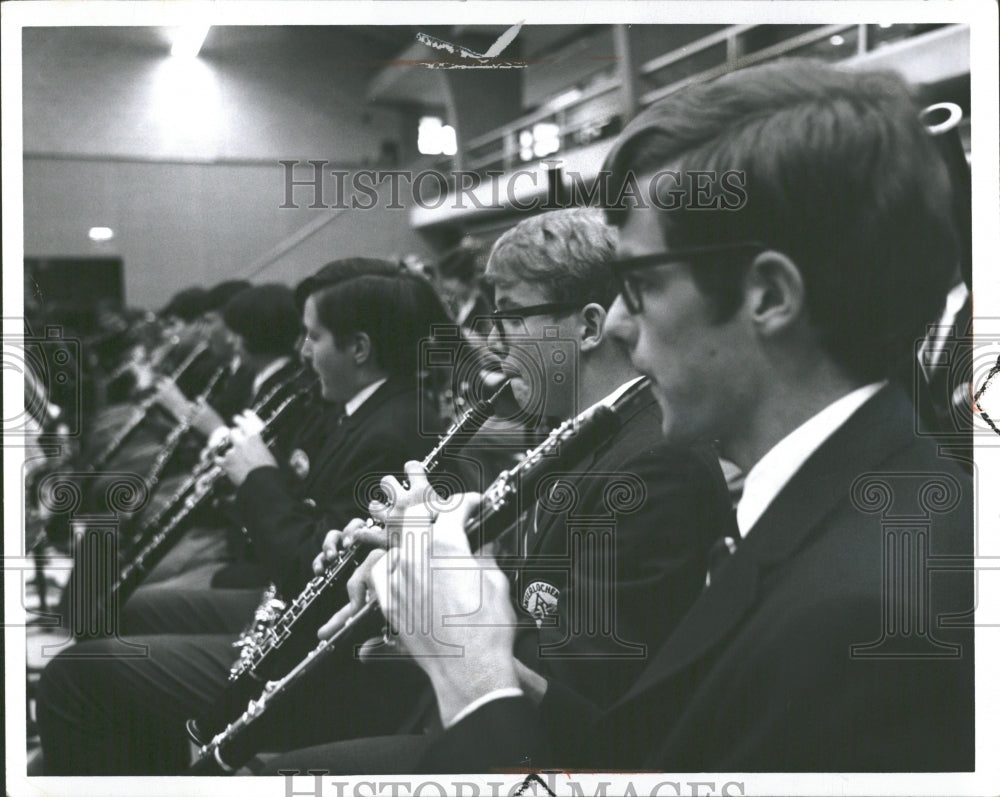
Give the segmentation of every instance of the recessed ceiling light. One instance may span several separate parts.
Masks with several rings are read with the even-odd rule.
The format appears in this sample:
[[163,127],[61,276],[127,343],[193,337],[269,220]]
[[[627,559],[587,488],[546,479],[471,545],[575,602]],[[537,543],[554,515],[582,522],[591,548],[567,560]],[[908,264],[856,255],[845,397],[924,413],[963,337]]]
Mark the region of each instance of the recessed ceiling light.
[[96,242],[108,241],[114,238],[114,231],[108,227],[91,227],[88,233],[89,239]]

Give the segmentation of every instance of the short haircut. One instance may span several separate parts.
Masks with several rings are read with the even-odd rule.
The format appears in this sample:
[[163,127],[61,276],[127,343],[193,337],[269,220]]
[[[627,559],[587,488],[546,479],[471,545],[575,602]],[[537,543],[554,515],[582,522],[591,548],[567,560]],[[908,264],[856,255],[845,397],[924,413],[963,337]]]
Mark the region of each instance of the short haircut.
[[[626,181],[667,169],[684,174],[695,171],[744,173],[746,201],[735,210],[659,210],[664,239],[671,249],[753,239],[792,258],[804,278],[808,316],[825,352],[847,373],[867,381],[883,378],[912,351],[913,343],[940,311],[957,262],[956,236],[949,212],[950,188],[945,167],[920,122],[905,83],[891,74],[843,71],[817,62],[794,59],[740,71],[675,93],[646,110],[628,125],[606,161],[610,197],[617,197]],[[720,321],[733,315],[742,298],[743,263],[692,263],[691,272],[700,290],[713,301]],[[610,207],[608,217],[613,224],[622,225],[629,209]]]
[[369,274],[394,275],[405,269],[397,263],[374,258],[352,257],[332,261],[319,269],[313,274],[301,281],[294,289],[294,300],[300,314],[308,297],[322,288],[353,277]]
[[370,274],[349,278],[323,288],[312,294],[319,322],[332,333],[335,343],[344,346],[351,335],[364,332],[371,339],[376,365],[393,375],[410,376],[418,373],[420,342],[430,338],[434,326],[451,324],[450,320],[436,292],[426,278],[412,273],[396,273],[390,276]]
[[200,287],[189,287],[179,292],[173,296],[159,314],[163,317],[175,317],[189,323],[198,319],[208,308],[207,291]]
[[292,354],[300,331],[300,315],[294,303],[292,290],[283,284],[271,283],[252,287],[235,295],[222,309],[222,317],[227,327],[242,337],[248,354],[281,356]]
[[206,306],[203,312],[208,312],[215,311],[220,312],[227,302],[235,296],[251,287],[251,283],[245,280],[228,280],[219,283],[208,290],[206,296]]
[[553,211],[527,218],[503,234],[495,243],[490,256],[489,265],[508,270],[522,280],[541,286],[550,301],[584,304],[594,301],[607,308],[615,298],[617,289],[611,265],[617,253],[617,232],[606,223],[599,210],[584,208],[573,208]]

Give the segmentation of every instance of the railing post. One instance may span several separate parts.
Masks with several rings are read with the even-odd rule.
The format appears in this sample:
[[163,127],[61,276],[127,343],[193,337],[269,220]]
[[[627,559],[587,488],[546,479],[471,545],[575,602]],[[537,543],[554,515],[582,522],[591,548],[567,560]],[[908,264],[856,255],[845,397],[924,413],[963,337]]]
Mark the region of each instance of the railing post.
[[637,88],[637,71],[630,36],[629,25],[617,24],[613,26],[615,51],[618,61],[621,90],[622,110],[624,121],[627,122],[635,116],[638,107]]

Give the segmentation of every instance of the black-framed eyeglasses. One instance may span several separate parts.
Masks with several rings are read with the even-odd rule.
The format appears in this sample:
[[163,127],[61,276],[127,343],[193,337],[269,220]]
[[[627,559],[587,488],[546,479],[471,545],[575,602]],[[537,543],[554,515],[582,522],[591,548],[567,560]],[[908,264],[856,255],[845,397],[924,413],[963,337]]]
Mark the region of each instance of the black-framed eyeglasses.
[[525,318],[543,315],[561,315],[577,309],[580,304],[568,302],[552,302],[522,307],[494,308],[491,317],[495,328],[501,339],[516,334],[525,334],[526,330],[524,322]]
[[619,259],[612,264],[614,274],[618,283],[626,308],[633,315],[641,313],[643,309],[642,294],[638,284],[633,277],[634,272],[679,262],[689,262],[710,257],[714,258],[725,255],[742,255],[753,256],[768,248],[760,241],[739,241],[723,244],[691,247]]

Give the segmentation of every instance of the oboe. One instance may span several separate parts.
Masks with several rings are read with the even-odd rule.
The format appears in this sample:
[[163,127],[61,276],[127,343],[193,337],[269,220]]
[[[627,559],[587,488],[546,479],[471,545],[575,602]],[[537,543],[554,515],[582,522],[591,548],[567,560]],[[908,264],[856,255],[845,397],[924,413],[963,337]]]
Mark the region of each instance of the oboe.
[[[159,526],[166,522],[172,513],[181,508],[186,497],[207,474],[213,468],[215,455],[221,454],[228,443],[228,437],[215,447],[205,447],[202,451],[200,457],[191,474],[174,492],[166,502],[149,518],[144,519],[140,529],[136,532],[135,537],[141,540],[147,538],[154,533]],[[299,381],[306,372],[306,368],[301,368],[273,387],[251,407],[251,411],[259,415],[267,411],[273,403],[285,397],[288,390],[293,389],[294,384]]]
[[[543,443],[528,453],[516,467],[502,473],[484,494],[479,512],[471,517],[464,528],[474,547],[493,540],[514,522],[517,507],[513,498],[519,494],[532,495],[543,478],[558,468],[568,467],[580,460],[597,444],[615,433],[621,426],[623,417],[648,382],[643,378],[634,383],[610,404],[599,403],[555,429]],[[371,599],[330,638],[320,642],[283,677],[258,685],[257,698],[249,700],[246,709],[199,750],[199,757],[190,770],[190,774],[231,774],[258,751],[263,740],[258,720],[266,711],[333,651],[358,638],[360,628],[371,633],[383,623],[376,599]]]
[[[88,472],[96,472],[101,470],[120,449],[138,427],[142,424],[151,408],[156,402],[156,394],[154,393],[143,400],[136,409],[134,413],[113,438],[97,456],[93,458],[87,468]],[[168,378],[171,382],[176,382],[201,354],[207,350],[208,342],[200,342],[191,351]]]
[[163,471],[174,455],[181,441],[189,430],[194,416],[203,402],[207,401],[230,366],[224,364],[213,373],[204,389],[195,400],[193,408],[173,427],[156,456],[149,471],[144,480],[150,494],[158,483]]
[[[117,598],[119,605],[131,595],[148,573],[163,557],[176,539],[186,520],[195,510],[202,506],[213,493],[215,487],[225,475],[225,471],[213,462],[200,475],[188,480],[182,490],[193,481],[193,485],[188,489],[179,510],[164,524],[150,526],[151,530],[141,535],[128,557],[129,561],[121,570],[111,589],[111,598]],[[274,436],[266,433],[272,431],[275,423],[308,392],[309,388],[304,388],[281,401],[264,422],[262,434],[269,446],[274,444]]]
[[[356,543],[340,553],[337,561],[329,566],[323,574],[312,579],[274,623],[259,623],[254,636],[241,642],[240,657],[233,666],[226,689],[208,710],[187,723],[188,733],[196,743],[203,744],[241,712],[250,698],[259,693],[261,684],[265,679],[282,673],[314,645],[316,631],[331,614],[341,586],[363,557],[364,545]],[[504,383],[491,397],[471,407],[446,431],[434,448],[421,463],[426,471],[433,472],[445,456],[465,445],[492,415],[508,384]],[[270,611],[265,604],[254,615],[267,615]]]

